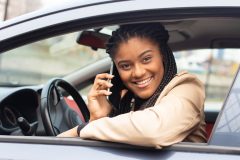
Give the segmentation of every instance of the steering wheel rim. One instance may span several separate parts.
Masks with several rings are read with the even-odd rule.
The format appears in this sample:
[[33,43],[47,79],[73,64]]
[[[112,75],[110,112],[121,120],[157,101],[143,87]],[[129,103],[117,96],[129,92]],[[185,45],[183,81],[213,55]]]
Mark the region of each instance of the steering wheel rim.
[[[55,136],[60,133],[73,127],[73,122],[74,120],[76,126],[76,122],[77,120],[78,124],[84,122],[79,122],[79,120],[76,112],[68,106],[63,97],[60,90],[59,89],[60,87],[65,90],[68,94],[72,96],[73,99],[76,103],[82,114],[85,121],[86,123],[89,119],[90,115],[87,106],[84,101],[80,94],[78,92],[71,84],[64,80],[59,78],[54,78],[49,81],[43,88],[41,95],[41,100],[40,111],[44,127],[47,135],[51,136]],[[55,118],[51,118],[51,114],[53,114]],[[55,99],[56,104],[53,104],[53,103]],[[67,118],[71,118],[70,120]]]

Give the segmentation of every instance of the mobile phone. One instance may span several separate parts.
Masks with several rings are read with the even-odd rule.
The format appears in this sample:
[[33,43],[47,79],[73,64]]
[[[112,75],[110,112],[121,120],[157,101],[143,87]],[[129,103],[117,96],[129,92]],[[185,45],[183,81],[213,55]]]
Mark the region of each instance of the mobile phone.
[[[111,64],[109,74],[111,74],[112,76],[113,72],[113,61],[111,61]],[[106,80],[110,83],[111,83],[111,79]],[[109,87],[107,91],[110,91],[110,89]],[[107,100],[109,97],[110,96],[107,96]]]

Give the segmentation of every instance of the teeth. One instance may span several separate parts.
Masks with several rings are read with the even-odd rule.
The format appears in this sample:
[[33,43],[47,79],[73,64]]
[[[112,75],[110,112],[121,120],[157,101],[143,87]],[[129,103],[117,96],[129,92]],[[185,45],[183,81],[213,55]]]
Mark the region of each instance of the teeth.
[[146,83],[150,81],[152,79],[150,78],[147,79],[139,82],[136,82],[136,84],[141,85]]

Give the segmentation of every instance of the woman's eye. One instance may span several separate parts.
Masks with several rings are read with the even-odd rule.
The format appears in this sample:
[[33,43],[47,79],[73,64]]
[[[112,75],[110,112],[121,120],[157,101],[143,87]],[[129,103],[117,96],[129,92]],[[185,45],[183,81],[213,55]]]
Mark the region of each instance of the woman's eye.
[[143,63],[147,63],[151,61],[151,57],[150,56],[148,57],[143,58]]
[[120,65],[120,69],[121,68],[124,70],[129,70],[131,66],[128,64],[124,64]]

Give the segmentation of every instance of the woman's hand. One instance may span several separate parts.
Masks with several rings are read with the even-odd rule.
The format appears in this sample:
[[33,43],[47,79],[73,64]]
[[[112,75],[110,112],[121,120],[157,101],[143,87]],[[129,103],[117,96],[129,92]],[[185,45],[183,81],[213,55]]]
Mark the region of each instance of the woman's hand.
[[111,104],[109,102],[106,97],[110,95],[111,95],[111,93],[108,89],[112,87],[113,86],[108,80],[113,78],[115,76],[105,73],[101,74],[98,74],[95,79],[93,86],[90,91],[88,95],[88,107],[90,114],[90,121],[91,121],[104,117],[109,116],[107,115],[111,112],[112,108]]

